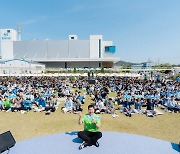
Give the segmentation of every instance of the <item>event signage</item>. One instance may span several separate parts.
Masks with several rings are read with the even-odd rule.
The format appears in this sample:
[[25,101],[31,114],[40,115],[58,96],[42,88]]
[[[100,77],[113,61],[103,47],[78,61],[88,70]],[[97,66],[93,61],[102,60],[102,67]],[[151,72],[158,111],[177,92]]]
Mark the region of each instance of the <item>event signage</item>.
[[11,40],[11,36],[10,38],[9,33],[4,33],[1,38],[1,40]]

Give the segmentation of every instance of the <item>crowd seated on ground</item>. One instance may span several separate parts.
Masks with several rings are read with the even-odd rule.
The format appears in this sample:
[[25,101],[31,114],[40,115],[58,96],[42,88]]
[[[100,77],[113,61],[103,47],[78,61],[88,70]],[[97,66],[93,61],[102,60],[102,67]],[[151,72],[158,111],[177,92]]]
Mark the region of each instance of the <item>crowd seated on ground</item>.
[[63,79],[58,77],[1,77],[0,84],[0,110],[7,112],[11,111],[14,112],[26,113],[31,110],[35,112],[45,112],[45,114],[49,114],[56,111],[60,103],[63,103],[63,107],[60,109],[64,113],[73,113],[75,114],[83,111],[83,105],[86,103],[85,98],[90,97],[92,101],[91,103],[95,106],[95,113],[100,114],[110,114],[114,117],[118,117],[117,113],[120,112],[127,116],[131,117],[134,114],[145,114],[149,117],[152,117],[163,114],[162,110],[169,112],[173,112],[177,113],[180,112],[180,107],[179,103],[180,99],[180,82],[173,80],[153,80],[125,77],[96,77],[95,79],[96,83],[92,85],[87,82],[86,78],[80,77],[71,81],[68,77]]
[[[146,114],[149,118],[157,115],[161,115],[164,113],[160,110],[163,109],[168,112],[180,112],[180,106],[177,101],[180,101],[180,82],[176,81],[160,80],[146,80],[142,80],[137,78],[133,78],[107,77],[100,77],[96,82],[96,84],[92,86],[88,86],[86,89],[86,93],[90,96],[94,103],[96,109],[96,113],[111,113],[113,117],[117,117],[115,115],[116,112],[104,112],[107,111],[106,103],[108,99],[113,101],[113,104],[118,104],[120,111],[127,116],[131,117],[134,114]],[[117,96],[114,98],[109,98],[109,92],[116,92]]]
[[59,80],[58,78],[42,77],[1,77],[0,88],[0,110],[3,111],[10,112],[8,111],[26,113],[31,110],[35,112],[43,112],[43,110],[46,114],[50,114],[51,112],[55,112],[58,107],[60,103],[60,99],[61,97],[65,97],[70,94],[69,80]]

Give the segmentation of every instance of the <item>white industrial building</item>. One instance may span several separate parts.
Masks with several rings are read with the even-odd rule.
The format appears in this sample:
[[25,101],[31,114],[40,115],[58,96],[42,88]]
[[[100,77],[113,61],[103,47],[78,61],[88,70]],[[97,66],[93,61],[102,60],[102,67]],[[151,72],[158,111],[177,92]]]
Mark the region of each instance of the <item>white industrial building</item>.
[[34,74],[41,73],[45,72],[45,65],[43,64],[37,63],[32,61],[21,59],[13,59],[9,60],[0,60],[0,74],[7,74],[11,75],[18,74]]
[[112,57],[115,52],[115,47],[112,41],[104,41],[102,35],[90,35],[90,38],[86,40],[79,40],[77,35],[69,35],[69,40],[36,40],[22,41],[20,37],[20,30],[17,31],[12,29],[0,29],[0,37],[1,35],[0,44],[0,49],[2,60],[21,59],[26,59],[27,61],[31,61],[43,64],[48,68],[71,68],[75,67],[80,68],[95,68],[104,66],[108,68],[113,67],[114,63],[120,60],[119,58],[114,58]]

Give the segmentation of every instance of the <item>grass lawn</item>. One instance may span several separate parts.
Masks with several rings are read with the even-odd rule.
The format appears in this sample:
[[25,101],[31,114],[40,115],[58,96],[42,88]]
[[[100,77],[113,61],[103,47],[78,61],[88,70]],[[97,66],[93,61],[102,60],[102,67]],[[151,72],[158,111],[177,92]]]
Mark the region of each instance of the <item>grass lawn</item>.
[[[55,113],[51,113],[50,115],[45,115],[45,113],[35,113],[32,111],[26,114],[15,113],[9,112],[8,113],[4,112],[0,112],[0,134],[10,129],[16,141],[24,140],[30,138],[43,135],[64,132],[83,130],[83,126],[78,124],[78,115],[68,113],[66,114],[61,113],[60,108],[64,105],[61,103],[58,109]],[[149,118],[144,115],[134,115],[130,118],[131,117],[126,117],[118,111],[117,112],[120,118],[114,118],[110,115],[101,114],[101,119],[102,125],[100,131],[112,131],[123,132],[141,135],[152,137],[168,141],[173,142],[179,143],[180,139],[180,114],[176,113],[165,113],[164,115],[160,115],[152,118]],[[84,109],[83,113],[87,113],[87,106],[92,102],[87,95],[83,109]],[[111,92],[110,96],[115,96],[115,94]]]

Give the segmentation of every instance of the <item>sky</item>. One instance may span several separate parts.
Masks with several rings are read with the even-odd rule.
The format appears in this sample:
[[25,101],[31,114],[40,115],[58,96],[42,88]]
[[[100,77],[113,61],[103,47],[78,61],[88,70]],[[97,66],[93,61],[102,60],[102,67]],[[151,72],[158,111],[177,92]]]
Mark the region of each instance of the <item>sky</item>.
[[73,34],[78,35],[78,39],[89,39],[89,35],[94,34],[103,35],[103,39],[107,41],[113,41],[116,48],[116,52],[113,57],[118,57],[122,60],[132,62],[144,62],[150,60],[156,63],[163,63],[180,64],[180,0],[40,0],[0,0],[0,29],[9,28],[17,29],[17,25],[21,24],[21,34],[22,40],[27,40],[36,39],[40,40],[44,39],[61,40],[68,40],[68,35]]

